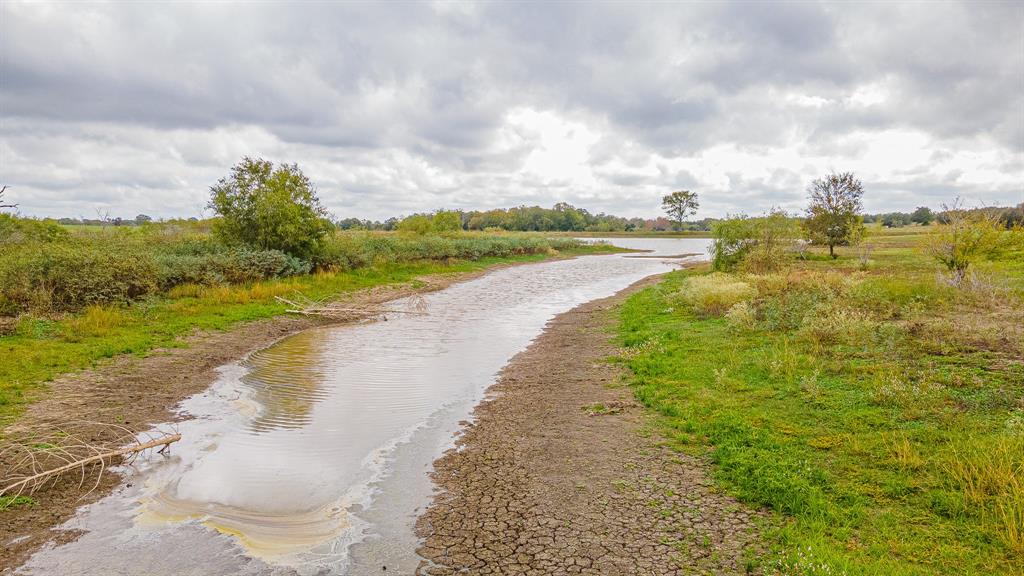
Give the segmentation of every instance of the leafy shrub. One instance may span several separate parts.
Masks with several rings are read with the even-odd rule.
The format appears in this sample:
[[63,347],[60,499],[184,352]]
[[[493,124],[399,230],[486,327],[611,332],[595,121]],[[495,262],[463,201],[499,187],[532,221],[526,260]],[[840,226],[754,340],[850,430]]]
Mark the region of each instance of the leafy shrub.
[[0,316],[13,316],[29,310],[44,312],[73,311],[90,305],[123,303],[159,290],[167,291],[177,286],[189,286],[183,293],[201,286],[249,282],[308,274],[313,268],[346,270],[398,262],[462,260],[542,253],[579,246],[580,242],[572,238],[550,239],[522,236],[504,236],[482,233],[416,236],[351,232],[331,234],[320,241],[313,263],[280,250],[222,244],[198,224],[182,223],[162,224],[130,229],[76,230],[72,234],[58,226],[56,232],[48,223],[3,216],[0,225],[15,242],[0,243]]
[[952,206],[944,206],[940,225],[933,228],[927,238],[925,249],[936,260],[945,266],[952,273],[954,284],[959,284],[964,278],[968,267],[976,261],[996,257],[1021,243],[1022,233],[1020,229],[1006,230],[1000,219],[1002,211],[994,210],[965,210],[958,199]]
[[462,229],[462,215],[459,211],[442,210],[435,213],[432,218],[432,226],[435,231],[440,232],[454,232]]
[[429,215],[417,214],[408,217],[399,222],[395,229],[401,232],[405,232],[422,235],[430,233],[434,231],[434,224],[433,220]]
[[713,268],[718,271],[726,271],[735,269],[749,251],[754,242],[750,232],[749,220],[745,215],[733,218],[729,218],[716,223],[712,227],[713,242],[710,248]]
[[740,268],[746,271],[760,273],[775,271],[783,267],[786,259],[786,252],[798,234],[796,222],[781,211],[774,211],[765,216],[753,218],[742,216],[726,219],[715,224],[712,228],[714,240],[711,247],[712,263],[715,270],[724,271]]
[[735,279],[725,274],[715,273],[705,276],[698,276],[687,278],[680,290],[679,295],[685,303],[689,304],[696,313],[703,316],[720,316],[733,306],[741,301],[748,300],[756,296],[756,289],[749,284]]
[[311,270],[312,265],[305,261],[277,250],[252,250],[241,248],[235,248],[222,251],[197,254],[166,253],[156,256],[159,267],[158,279],[160,287],[165,290],[174,286],[185,284],[243,283],[279,277],[284,277],[305,274]]
[[126,302],[155,291],[157,287],[157,268],[151,254],[128,247],[118,250],[105,249],[98,245],[76,245],[56,243],[44,246],[33,246],[6,254],[0,270],[0,311],[9,314],[29,308],[59,311],[75,310],[88,305],[115,302]]
[[6,214],[0,214],[0,244],[6,244],[10,245],[31,242],[52,242],[67,238],[68,230],[53,221],[19,218]]

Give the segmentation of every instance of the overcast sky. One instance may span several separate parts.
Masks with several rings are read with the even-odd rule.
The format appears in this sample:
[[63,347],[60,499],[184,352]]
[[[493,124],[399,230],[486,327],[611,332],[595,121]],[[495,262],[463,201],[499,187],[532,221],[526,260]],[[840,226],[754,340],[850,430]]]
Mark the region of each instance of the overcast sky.
[[700,193],[699,217],[803,207],[807,182],[830,171],[852,170],[866,182],[865,208],[874,212],[935,206],[961,195],[970,205],[1024,202],[1024,2],[823,4],[689,3],[289,3],[213,4],[191,3],[22,3],[3,0],[0,9],[0,181],[25,215],[94,217],[98,208],[129,218],[140,212],[156,217],[201,215],[211,185],[244,155],[297,163],[313,179],[324,203],[339,217],[379,218],[441,208],[484,208],[561,202],[627,216],[658,216],[661,195],[683,187]]

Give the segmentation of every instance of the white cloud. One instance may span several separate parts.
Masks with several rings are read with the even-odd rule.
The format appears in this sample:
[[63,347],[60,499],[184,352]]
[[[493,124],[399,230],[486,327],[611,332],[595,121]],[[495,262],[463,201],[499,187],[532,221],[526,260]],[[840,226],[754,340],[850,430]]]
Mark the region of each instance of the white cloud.
[[46,216],[91,215],[97,207],[122,215],[196,215],[204,206],[208,188],[245,154],[299,163],[317,184],[324,202],[339,215],[377,218],[442,207],[475,208],[567,201],[587,208],[630,216],[656,216],[662,194],[685,186],[702,194],[701,216],[801,207],[807,182],[832,170],[854,170],[867,184],[866,206],[875,212],[938,203],[959,195],[978,202],[1018,203],[1024,196],[1024,5],[928,5],[711,4],[686,6],[547,5],[529,10],[497,4],[315,4],[285,5],[111,4],[66,5],[7,2],[0,5],[0,178],[25,213]]

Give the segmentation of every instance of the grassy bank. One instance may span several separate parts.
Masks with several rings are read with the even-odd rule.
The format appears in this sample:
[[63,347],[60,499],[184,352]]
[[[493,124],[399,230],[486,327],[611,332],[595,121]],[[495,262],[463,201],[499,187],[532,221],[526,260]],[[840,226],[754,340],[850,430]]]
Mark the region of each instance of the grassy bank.
[[1024,568],[1024,286],[1024,255],[1018,251],[984,267],[977,282],[955,288],[944,280],[937,265],[918,251],[919,235],[895,232],[869,238],[870,256],[860,259],[848,248],[837,262],[816,253],[778,273],[762,275],[712,274],[703,269],[673,273],[663,283],[632,296],[622,308],[620,330],[638,399],[657,412],[667,436],[680,451],[709,456],[719,486],[748,504],[768,507],[777,513],[767,533],[777,554],[760,567],[768,574],[1020,574]]
[[[410,281],[425,274],[470,272],[500,263],[539,261],[553,256],[608,252],[609,246],[584,246],[578,243],[515,235],[479,235],[404,237],[392,234],[338,234],[332,241],[333,257],[344,265],[333,265],[312,273],[290,273],[284,276],[229,282],[215,271],[242,268],[246,252],[241,263],[224,250],[212,250],[205,256],[181,256],[186,263],[175,261],[189,280],[162,286],[157,282],[150,290],[137,295],[115,290],[106,290],[85,271],[52,256],[60,251],[81,258],[85,266],[102,266],[106,261],[102,253],[113,241],[125,250],[114,255],[118,262],[128,262],[127,256],[140,254],[158,262],[168,243],[138,240],[139,231],[128,231],[123,238],[97,238],[94,232],[83,242],[35,243],[28,249],[19,250],[17,263],[6,262],[8,274],[45,280],[24,283],[23,294],[44,293],[28,300],[43,303],[38,307],[18,308],[18,315],[4,318],[4,331],[0,337],[0,389],[0,427],[12,420],[45,388],[41,385],[58,375],[92,366],[97,362],[120,354],[144,355],[155,348],[182,345],[183,338],[196,330],[224,330],[239,322],[270,317],[284,313],[286,307],[273,297],[299,293],[313,299],[327,299],[355,290]],[[73,278],[66,291],[74,295],[95,294],[97,301],[54,299],[53,279]],[[119,274],[114,280],[123,281],[126,274],[119,273],[97,270],[96,275]],[[205,240],[190,238],[175,241],[194,244]],[[141,266],[142,273],[160,269]],[[13,294],[10,283],[2,289]],[[195,272],[205,266],[209,274]],[[78,279],[90,283],[83,288]]]
[[230,243],[211,233],[211,222],[173,222],[133,227],[109,227],[90,230],[67,228],[50,221],[14,218],[0,214],[0,318],[27,313],[46,314],[75,311],[94,304],[126,303],[166,292],[183,285],[221,285],[300,276],[316,271],[348,271],[371,266],[421,261],[466,260],[542,253],[579,246],[573,239],[550,239],[535,235],[478,233],[420,234],[368,233],[332,231],[317,239],[315,247],[305,251],[303,257],[255,244]]

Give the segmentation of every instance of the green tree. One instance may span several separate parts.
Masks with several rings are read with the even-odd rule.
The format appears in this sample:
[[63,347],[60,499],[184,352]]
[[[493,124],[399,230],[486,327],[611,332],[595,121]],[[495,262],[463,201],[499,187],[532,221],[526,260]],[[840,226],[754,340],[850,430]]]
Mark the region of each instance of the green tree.
[[898,212],[893,212],[882,215],[881,221],[883,226],[889,228],[899,228],[908,225],[912,222],[912,218],[910,214]]
[[585,229],[586,225],[586,213],[565,202],[561,202],[554,205],[552,210],[556,213],[558,222],[557,229],[563,231],[581,231]]
[[833,247],[857,244],[864,234],[863,220],[859,214],[862,208],[863,184],[850,171],[839,174],[834,173],[824,178],[814,180],[808,188],[810,204],[806,211],[806,218],[803,224],[806,237],[814,244],[828,245],[831,258],[837,258]]
[[325,209],[321,206],[310,181],[295,164],[281,164],[276,167],[269,161],[247,157],[231,169],[231,174],[212,187],[209,207],[221,217],[215,221],[213,231],[217,238],[228,244],[242,244],[265,249],[277,249],[301,258],[311,259],[319,249],[322,239],[332,228]]
[[911,221],[919,224],[923,226],[926,226],[932,223],[935,219],[935,214],[930,208],[922,206],[915,209],[915,210],[911,215]]
[[1017,231],[1024,230],[1024,203],[1020,203],[1015,207],[1007,209],[1003,211],[1002,221],[1007,229],[1011,230],[1016,229]]
[[681,190],[672,193],[663,197],[662,202],[662,208],[673,221],[677,224],[677,228],[681,230],[685,219],[690,215],[694,214],[699,206],[697,194],[693,192],[685,190]]
[[415,214],[405,218],[395,226],[397,231],[422,235],[430,233],[434,231],[433,220],[431,216],[422,214]]
[[1002,211],[994,209],[985,209],[971,210],[964,209],[958,198],[951,207],[944,205],[941,215],[942,223],[938,225],[929,233],[926,244],[926,251],[946,267],[953,275],[953,280],[957,285],[963,280],[970,265],[980,259],[995,257],[1021,243],[1021,239],[1024,234],[1020,229],[1007,230],[1001,221]]
[[462,229],[462,217],[461,212],[449,210],[439,210],[432,216],[432,227],[435,232],[454,232]]

